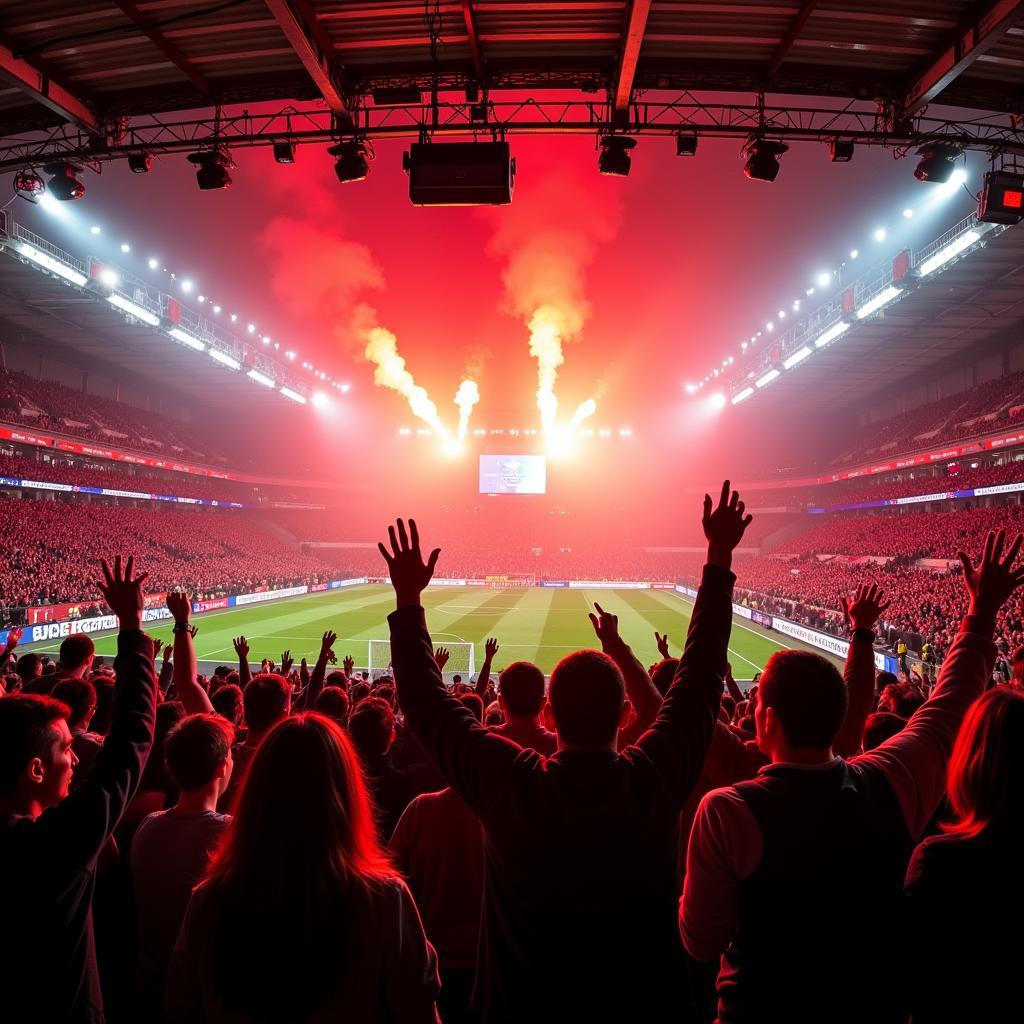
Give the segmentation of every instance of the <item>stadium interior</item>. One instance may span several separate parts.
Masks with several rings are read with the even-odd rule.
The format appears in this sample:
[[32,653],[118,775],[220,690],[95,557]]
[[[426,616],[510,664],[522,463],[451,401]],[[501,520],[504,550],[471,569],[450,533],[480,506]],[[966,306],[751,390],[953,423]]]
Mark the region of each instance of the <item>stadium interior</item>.
[[[938,924],[939,913],[877,954],[901,958],[900,978],[874,985],[828,962],[805,937],[853,918],[850,942],[871,946],[902,892],[913,846],[990,833],[982,816],[1023,804],[1020,707],[1008,711],[987,812],[966,810],[975,697],[1024,692],[1024,591],[1010,577],[1024,528],[1024,2],[925,0],[41,0],[0,6],[0,744],[21,752],[14,699],[90,700],[70,795],[102,772],[122,677],[153,678],[150,752],[89,855],[82,921],[69,912],[52,995],[38,995],[46,970],[14,958],[36,987],[0,982],[0,1018],[18,1021],[989,1020],[1018,947],[1019,884],[998,913],[989,891],[951,883],[944,900],[987,907]],[[558,789],[558,758],[586,746],[557,715],[575,651],[602,649],[626,708],[607,754],[634,769],[708,672],[715,691],[706,735],[675,730],[700,757],[685,780],[641,773],[591,816],[577,777]],[[814,840],[770,801],[750,792],[774,768],[814,760],[791,736],[781,694],[788,656],[812,674],[845,672],[846,733],[821,764],[847,766],[862,832],[807,799]],[[269,774],[285,726],[330,729],[353,820],[374,814],[364,848],[284,813]],[[344,895],[309,887],[346,925],[305,967],[310,988],[275,981],[273,927],[305,929],[299,949],[316,947],[329,919],[283,899],[223,953],[239,878],[272,890],[336,868],[314,865],[310,836],[345,848]],[[215,819],[177,898],[146,920],[159,815],[191,792],[176,778],[172,739],[227,744],[202,804]],[[0,751],[6,878],[47,848],[12,823],[58,812]],[[613,833],[596,863],[635,869],[623,837],[634,828],[655,854],[632,911],[616,897],[590,918],[586,888],[626,883],[567,866]],[[832,880],[803,865],[808,887],[781,865],[842,848],[881,866],[841,899]],[[259,825],[298,836],[288,874],[243,863]],[[442,553],[420,586],[403,587],[406,522]],[[472,737],[487,729],[538,755],[546,785]],[[656,788],[677,831],[668,836],[622,795]],[[435,732],[417,695],[439,682],[458,706]],[[120,555],[147,574],[144,603],[127,617]],[[8,915],[8,947],[32,945],[28,896]],[[537,708],[515,716],[522,663],[541,678]],[[415,660],[422,642],[402,604],[423,604],[435,659]],[[998,864],[1024,850],[1018,823],[988,841]],[[290,711],[260,726],[259,696],[279,684]],[[415,950],[368,923],[401,913]],[[366,952],[361,972],[337,969],[350,940]],[[539,966],[568,946],[564,985]],[[385,906],[368,879],[388,878],[399,904]],[[643,975],[632,993],[600,977]],[[621,939],[633,926],[651,936],[631,951]],[[536,923],[548,911],[562,921],[546,939]]]

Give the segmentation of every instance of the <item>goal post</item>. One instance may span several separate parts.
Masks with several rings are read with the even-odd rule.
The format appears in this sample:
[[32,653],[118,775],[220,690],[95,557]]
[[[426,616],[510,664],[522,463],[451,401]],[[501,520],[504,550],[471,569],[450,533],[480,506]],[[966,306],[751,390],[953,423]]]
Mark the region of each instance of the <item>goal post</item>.
[[[475,672],[475,644],[460,641],[447,642],[442,639],[435,639],[435,650],[444,647],[449,653],[449,659],[442,672],[446,684],[451,684],[457,674],[463,681],[468,683]],[[389,640],[372,640],[368,640],[368,668],[371,680],[376,680],[391,673],[391,646]]]

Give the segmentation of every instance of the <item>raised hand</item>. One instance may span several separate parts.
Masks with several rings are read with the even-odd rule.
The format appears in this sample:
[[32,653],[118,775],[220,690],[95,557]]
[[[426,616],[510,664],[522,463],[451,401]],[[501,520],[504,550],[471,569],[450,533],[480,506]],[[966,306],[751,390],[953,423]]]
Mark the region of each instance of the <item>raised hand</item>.
[[97,582],[97,587],[103,596],[108,606],[117,617],[122,629],[140,629],[145,599],[143,585],[148,578],[149,573],[134,576],[134,556],[129,556],[123,568],[121,555],[116,555],[113,571],[105,559],[101,563],[104,579]]
[[438,669],[443,671],[444,667],[447,663],[450,657],[450,652],[444,648],[437,648],[434,653],[434,659]]
[[389,527],[390,553],[382,542],[377,545],[387,564],[390,578],[395,591],[398,607],[419,604],[420,596],[432,577],[441,549],[434,549],[427,560],[423,560],[417,526],[414,520],[410,519],[408,535],[403,520],[398,518],[397,527]]
[[970,614],[994,618],[999,609],[1024,581],[1024,566],[1014,570],[1013,564],[1024,542],[1024,535],[1018,534],[1012,543],[1005,558],[1002,557],[1005,540],[1005,530],[999,530],[988,533],[980,563],[974,567],[969,556],[961,551],[958,556],[963,567],[965,585],[971,598]]
[[702,523],[705,535],[708,541],[708,562],[729,569],[733,550],[737,547],[752,519],[751,515],[745,513],[745,503],[740,500],[738,492],[732,491],[730,497],[730,483],[727,479],[723,483],[718,506],[713,508],[711,496],[706,494],[704,499]]
[[321,644],[320,657],[334,663],[333,653],[333,646],[337,639],[336,632],[328,630],[323,634]]
[[343,671],[346,677],[347,678],[351,678],[354,667],[354,659],[350,656],[346,655],[343,660]]
[[857,589],[852,601],[844,596],[840,599],[845,619],[849,622],[851,630],[865,629],[871,630],[882,614],[889,606],[889,602],[883,602],[882,592],[876,584],[861,584]]
[[164,646],[164,642],[158,638],[153,638],[153,653],[154,663],[161,650]]
[[242,635],[232,640],[235,652],[239,659],[247,659],[250,650],[249,645],[244,635]]
[[172,592],[167,594],[166,603],[167,607],[175,621],[176,625],[180,625],[188,623],[191,612],[191,602],[187,594],[180,592]]
[[669,649],[669,639],[667,634],[662,635],[655,631],[655,635],[658,651],[663,659],[667,659],[671,657]]
[[604,649],[616,643],[620,640],[618,629],[618,616],[605,612],[601,606],[595,602],[594,606],[598,614],[589,613],[589,617],[598,638],[601,642]]
[[485,657],[488,662],[492,662],[499,648],[499,644],[496,638],[488,638],[485,643]]
[[281,671],[281,675],[287,675],[290,670],[293,663],[293,659],[289,650],[285,650],[282,654]]
[[7,642],[7,647],[9,651],[13,650],[21,640],[23,635],[23,629],[20,627],[16,627],[9,631]]
[[163,647],[163,662],[166,664],[171,658],[173,647],[169,644]]

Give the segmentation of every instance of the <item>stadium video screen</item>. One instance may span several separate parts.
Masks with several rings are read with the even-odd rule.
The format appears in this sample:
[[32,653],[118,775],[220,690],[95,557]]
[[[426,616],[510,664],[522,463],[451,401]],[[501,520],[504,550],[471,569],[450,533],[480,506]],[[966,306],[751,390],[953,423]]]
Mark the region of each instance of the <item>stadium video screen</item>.
[[481,494],[544,494],[546,490],[546,458],[540,455],[493,455],[485,454],[480,456],[479,481],[479,490]]

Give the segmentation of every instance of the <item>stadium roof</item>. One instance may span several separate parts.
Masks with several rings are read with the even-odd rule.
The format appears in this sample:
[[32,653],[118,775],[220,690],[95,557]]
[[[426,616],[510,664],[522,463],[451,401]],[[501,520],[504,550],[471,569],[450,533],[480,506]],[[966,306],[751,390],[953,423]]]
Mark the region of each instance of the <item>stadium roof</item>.
[[[842,408],[925,373],[998,349],[1008,341],[1018,342],[1024,317],[1024,230],[1018,227],[991,230],[961,256],[925,278],[906,277],[898,282],[903,292],[881,310],[861,320],[848,314],[849,331],[819,349],[810,344],[811,354],[761,389],[753,383],[772,363],[763,363],[760,369],[743,369],[750,376],[731,385],[731,394],[749,380],[753,394],[745,404],[757,415],[776,413],[798,404],[801,410],[822,411]],[[929,251],[934,252],[953,238],[991,225],[978,225],[972,216],[934,242]],[[877,295],[892,278],[877,276],[874,285]]]
[[[0,136],[68,122],[102,136],[118,118],[203,109],[219,104],[318,99],[338,115],[351,114],[375,88],[428,87],[435,75],[442,89],[464,88],[473,82],[486,91],[576,89],[607,95],[616,113],[628,121],[629,102],[645,89],[790,94],[884,101],[896,117],[918,113],[928,102],[1021,114],[1024,83],[1024,1],[981,3],[960,0],[736,0],[729,2],[658,0],[569,0],[565,2],[317,0],[60,0],[4,1],[0,39]],[[433,15],[436,62],[424,13]]]

